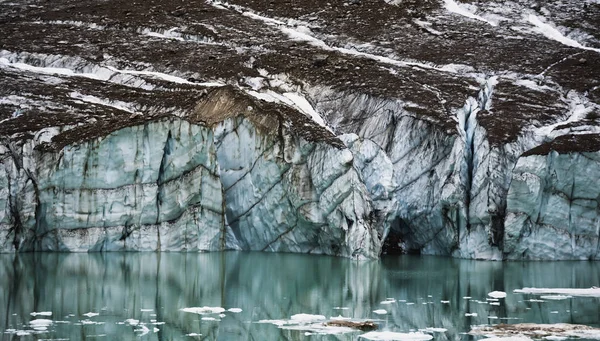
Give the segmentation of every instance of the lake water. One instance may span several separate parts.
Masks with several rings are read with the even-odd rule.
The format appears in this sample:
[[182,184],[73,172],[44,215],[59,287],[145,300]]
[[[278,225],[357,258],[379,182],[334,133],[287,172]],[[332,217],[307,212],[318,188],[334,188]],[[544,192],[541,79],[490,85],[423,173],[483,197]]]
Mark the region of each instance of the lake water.
[[[473,340],[479,338],[465,334],[473,325],[507,323],[574,323],[599,327],[600,321],[600,298],[578,297],[562,299],[543,299],[538,295],[513,293],[514,289],[526,287],[557,288],[589,288],[600,284],[600,262],[550,262],[510,263],[475,261],[419,256],[388,256],[378,261],[357,261],[324,256],[260,253],[227,252],[195,254],[175,253],[36,254],[0,255],[0,339],[8,340],[258,340],[360,340],[364,332],[322,327],[324,318],[341,316],[361,320],[374,320],[379,326],[379,331],[407,333],[429,328],[434,340]],[[496,300],[487,295],[493,291],[507,292],[507,297]]]

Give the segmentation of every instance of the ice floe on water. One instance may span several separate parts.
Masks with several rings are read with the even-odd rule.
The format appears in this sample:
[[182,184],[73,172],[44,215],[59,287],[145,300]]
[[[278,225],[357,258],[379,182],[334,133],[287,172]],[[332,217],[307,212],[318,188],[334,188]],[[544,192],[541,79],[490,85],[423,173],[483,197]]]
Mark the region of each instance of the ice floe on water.
[[81,315],[84,316],[85,316],[89,318],[96,316],[100,315],[98,314],[100,313],[89,312]]
[[446,328],[442,328],[428,327],[429,328],[419,329],[420,332],[429,333],[443,333],[447,331],[447,329]]
[[[596,328],[584,325],[570,324],[565,323],[549,324],[525,323],[517,324],[501,324],[489,326],[473,326],[469,334],[474,335],[483,335],[489,338],[484,341],[496,340],[509,341],[510,338],[517,341],[522,340],[539,339],[543,339],[555,340],[563,338],[576,338],[600,340],[600,328]],[[524,338],[517,340],[515,338]]]
[[329,322],[324,315],[304,314],[305,313],[292,315],[289,320],[260,320],[255,323],[268,324],[272,324],[282,329],[304,331],[309,335],[314,334],[331,335],[348,333],[357,331],[357,329],[350,328],[349,326],[353,325],[349,318],[341,317],[332,318]]
[[589,288],[538,288],[526,287],[521,289],[516,289],[512,292],[516,293],[541,295],[554,294],[571,296],[586,297],[600,297],[600,288],[595,287]]
[[388,305],[396,303],[396,300],[392,298],[388,298],[385,300],[380,302],[380,304],[384,305]]
[[220,307],[210,307],[204,306],[206,307],[195,307],[183,308],[179,310],[181,311],[190,313],[201,314],[220,314],[226,311],[224,308]]
[[31,328],[37,331],[44,331],[48,329],[48,327],[52,325],[53,321],[48,319],[36,319],[31,321],[30,320],[29,324]]
[[498,291],[494,291],[489,293],[488,294],[489,297],[497,299],[502,298],[506,298],[507,295],[506,292]]
[[566,295],[544,295],[539,297],[542,299],[545,300],[565,300],[573,297],[574,296]]
[[433,339],[433,336],[429,334],[419,332],[401,333],[394,332],[388,331],[375,331],[360,335],[359,338],[370,340],[401,340],[420,341],[424,341]]
[[52,316],[52,312],[31,312],[30,315],[35,317],[36,316]]
[[229,309],[226,310],[233,313],[241,313],[242,311],[242,309],[240,308],[231,308]]
[[380,315],[384,315],[388,313],[385,309],[377,309],[379,310],[374,310],[373,313]]

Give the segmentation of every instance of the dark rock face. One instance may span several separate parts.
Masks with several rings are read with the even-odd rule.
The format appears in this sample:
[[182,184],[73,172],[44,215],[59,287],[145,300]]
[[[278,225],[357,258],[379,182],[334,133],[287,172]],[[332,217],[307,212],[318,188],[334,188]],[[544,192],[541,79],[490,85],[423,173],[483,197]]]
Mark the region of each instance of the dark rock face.
[[[550,3],[534,1],[394,1],[372,0],[329,2],[312,0],[264,2],[256,0],[212,1],[55,1],[51,3],[30,0],[0,3],[0,251],[43,250],[218,250],[227,248],[324,253],[352,257],[377,257],[386,242],[399,250],[485,259],[599,259],[599,188],[586,178],[598,179],[600,142],[600,29],[600,3],[591,0]],[[550,246],[554,235],[560,235],[560,248]]]

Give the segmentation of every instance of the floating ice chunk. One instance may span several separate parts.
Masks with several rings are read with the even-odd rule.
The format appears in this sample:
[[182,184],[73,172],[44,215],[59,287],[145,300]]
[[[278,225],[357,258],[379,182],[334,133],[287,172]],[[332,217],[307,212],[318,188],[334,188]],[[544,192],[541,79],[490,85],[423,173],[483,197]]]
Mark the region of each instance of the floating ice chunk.
[[151,309],[140,309],[141,312],[152,312],[155,310]]
[[204,306],[206,307],[195,307],[183,308],[179,310],[181,311],[190,313],[201,314],[218,314],[222,313],[226,311],[224,308],[220,307],[208,307]]
[[282,326],[288,323],[287,322],[286,320],[260,320],[255,323],[268,324],[273,324],[277,326]]
[[195,336],[200,336],[203,334],[195,333],[188,333],[190,334],[186,334],[186,336],[194,337]]
[[134,326],[138,325],[140,321],[135,319],[128,319],[124,321],[126,323],[130,325]]
[[542,299],[549,300],[565,300],[573,297],[574,296],[564,295],[544,295],[539,297]]
[[202,317],[201,320],[206,321],[217,321],[219,320],[213,317]]
[[473,297],[469,296],[464,296],[463,299],[470,299]]
[[551,335],[549,336],[545,336],[544,338],[545,340],[556,341],[560,341],[568,339],[568,337],[562,336]]
[[372,312],[379,315],[383,315],[387,314],[387,311],[385,309],[377,309],[379,310],[375,310]]
[[348,310],[351,308],[347,307],[335,307],[332,309],[337,310]]
[[483,340],[487,341],[531,341],[533,340],[525,336],[510,336],[508,337],[490,337]]
[[[512,324],[508,325],[504,324],[473,326],[469,334],[474,335],[481,335],[494,338],[483,339],[487,341],[495,339],[502,340],[510,340],[506,337],[521,337],[537,339],[542,338],[552,340],[560,340],[565,338],[574,339],[600,339],[600,328],[596,328],[584,325],[570,324],[566,323],[548,324],[522,323],[520,324]],[[557,311],[550,313],[558,313]]]
[[139,337],[146,335],[150,332],[150,329],[143,324],[139,324],[140,328],[136,329],[134,329],[134,332],[138,332],[141,333],[137,336],[141,336]]
[[85,316],[89,318],[96,316],[100,315],[98,314],[100,313],[87,312],[89,313],[82,314],[82,316]]
[[432,335],[419,332],[403,333],[399,333],[386,331],[379,332],[375,331],[363,334],[358,337],[370,340],[411,340],[411,341],[415,340],[422,341],[434,339]]
[[30,314],[30,315],[35,317],[36,316],[52,316],[52,312],[33,312],[31,313]]
[[29,324],[33,329],[42,328],[47,329],[53,322],[52,320],[48,319],[36,319],[31,321],[30,320]]
[[450,304],[450,303],[449,299],[448,301],[443,300],[439,301],[443,304]]
[[240,308],[231,308],[226,311],[228,311],[234,313],[238,313],[242,312],[242,309]]
[[465,313],[465,317],[476,317],[479,315],[476,313]]
[[528,287],[520,289],[516,289],[512,292],[516,293],[529,294],[536,294],[540,295],[547,294],[554,294],[574,296],[585,297],[600,297],[600,288],[595,287],[589,288],[531,288]]
[[313,334],[330,335],[342,334],[346,333],[355,332],[356,330],[347,327],[331,326],[324,325],[323,323],[313,323],[315,324],[301,325],[291,325],[281,326],[280,328],[289,330],[293,330],[306,331],[305,336],[307,333],[311,335]]
[[396,303],[396,300],[392,298],[393,299],[387,299],[383,301],[380,302],[380,304],[384,305],[388,305],[391,304]]
[[104,322],[100,322],[92,321],[88,319],[79,321],[82,325],[101,325],[106,323]]
[[447,329],[445,328],[440,328],[428,327],[430,328],[420,329],[419,330],[419,331],[427,333],[442,333],[447,331]]
[[351,318],[349,317],[344,317],[340,315],[336,316],[338,317],[332,317],[329,319],[333,320],[342,321],[351,320]]
[[500,302],[491,302],[488,304],[495,306],[500,306]]
[[498,299],[502,298],[506,298],[507,296],[506,292],[498,291],[494,291],[487,294],[489,295],[487,296]]
[[302,313],[304,314],[296,314],[291,316],[291,322],[295,323],[310,322],[322,320],[326,320],[326,318],[324,315],[320,315],[306,314]]

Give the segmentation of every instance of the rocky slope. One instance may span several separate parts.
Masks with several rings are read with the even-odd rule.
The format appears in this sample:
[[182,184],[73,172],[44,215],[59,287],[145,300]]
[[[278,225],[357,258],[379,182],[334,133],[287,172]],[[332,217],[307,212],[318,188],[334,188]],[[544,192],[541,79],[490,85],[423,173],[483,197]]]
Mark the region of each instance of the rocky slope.
[[600,4],[594,0],[553,3],[526,1],[484,2],[367,0],[331,2],[307,0],[263,2],[254,0],[145,2],[60,0],[51,4],[35,0],[0,3],[0,251],[201,250],[239,249],[319,253],[373,259],[382,253],[415,252],[481,259],[600,259],[600,188],[595,181],[600,174],[600,30]]

